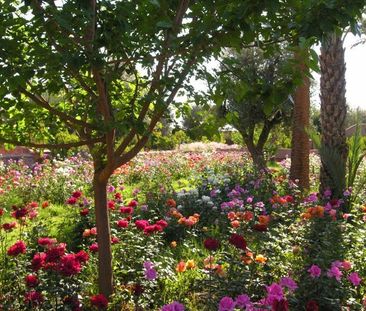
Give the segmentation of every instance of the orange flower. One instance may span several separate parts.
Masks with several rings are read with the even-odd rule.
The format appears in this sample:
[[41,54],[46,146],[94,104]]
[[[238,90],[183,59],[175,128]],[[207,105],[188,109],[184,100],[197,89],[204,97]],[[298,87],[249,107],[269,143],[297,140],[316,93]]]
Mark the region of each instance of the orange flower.
[[207,269],[213,269],[215,265],[214,264],[214,260],[215,260],[213,256],[209,255],[211,256],[208,256],[208,257],[204,259],[204,267]]
[[258,263],[264,263],[262,264],[266,263],[267,259],[266,257],[260,254],[255,257],[255,261]]
[[226,274],[226,272],[224,270],[222,265],[216,265],[215,267],[215,271],[220,277],[224,277]]
[[313,216],[311,214],[307,212],[308,213],[302,213],[301,216],[303,219],[309,219]]
[[243,215],[243,217],[242,215],[243,220],[250,221],[252,220],[254,216],[252,212],[250,211],[246,211]]
[[248,265],[252,263],[253,261],[253,253],[249,251],[246,251],[246,254],[243,256],[241,256],[241,259],[243,263]]
[[172,241],[170,244],[170,245],[172,248],[176,248],[177,244],[177,242],[176,241]]
[[229,220],[233,221],[234,220],[236,219],[236,215],[235,212],[231,211],[230,211],[227,216]]
[[234,228],[238,228],[240,226],[240,222],[237,220],[233,220],[235,221],[231,221],[231,226]]
[[176,206],[176,201],[173,199],[168,199],[166,202],[166,204],[170,207],[171,207],[175,208]]
[[194,269],[196,266],[194,260],[192,259],[193,260],[188,260],[186,264],[186,268],[189,269]]
[[185,262],[184,261],[180,261],[177,265],[176,267],[176,271],[179,273],[186,271],[186,269],[187,267]]
[[91,234],[91,230],[89,229],[85,229],[82,236],[85,238],[85,237],[89,237]]
[[260,215],[258,218],[259,223],[263,225],[268,225],[270,221],[270,216],[266,215]]

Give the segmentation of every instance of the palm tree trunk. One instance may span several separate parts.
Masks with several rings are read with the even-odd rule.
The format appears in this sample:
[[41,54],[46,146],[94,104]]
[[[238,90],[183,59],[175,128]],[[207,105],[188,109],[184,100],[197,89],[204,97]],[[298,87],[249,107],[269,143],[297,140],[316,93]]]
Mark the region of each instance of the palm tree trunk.
[[[322,146],[326,150],[321,155],[321,163],[322,161],[320,180],[320,192],[323,193],[325,189],[329,188],[332,192],[334,197],[338,197],[342,195],[345,185],[346,163],[348,151],[345,133],[345,121],[347,110],[345,91],[345,73],[346,67],[344,57],[344,53],[343,42],[340,36],[332,34],[322,43],[320,60],[321,70],[320,90],[321,108],[321,122],[322,134],[321,138]],[[330,160],[327,155],[331,152],[335,154],[337,159]]]
[[309,157],[310,147],[309,138],[305,130],[309,125],[310,95],[310,83],[309,78],[305,75],[307,68],[304,61],[305,53],[298,51],[295,56],[299,63],[299,68],[301,73],[302,81],[301,85],[299,85],[295,91],[292,130],[292,142],[291,159],[290,180],[298,180],[298,185],[303,189],[309,189]]

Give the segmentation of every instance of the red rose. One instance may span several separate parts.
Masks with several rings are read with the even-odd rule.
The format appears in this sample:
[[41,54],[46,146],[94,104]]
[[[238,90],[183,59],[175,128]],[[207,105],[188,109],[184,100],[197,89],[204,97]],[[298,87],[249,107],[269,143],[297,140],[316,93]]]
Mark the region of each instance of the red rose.
[[90,245],[89,250],[94,253],[98,252],[98,243],[92,243],[94,244]]
[[95,295],[90,298],[90,301],[93,306],[100,308],[107,308],[108,304],[108,301],[106,297],[102,294],[97,294],[99,295]]
[[79,252],[75,254],[77,260],[81,263],[85,263],[89,260],[89,256],[88,253],[83,250],[80,250]]
[[168,223],[164,220],[158,220],[156,223],[156,225],[158,225],[162,227],[164,230],[168,225]]
[[108,201],[107,205],[109,209],[114,210],[115,208],[115,202],[111,200],[109,201]]
[[136,227],[140,230],[144,230],[146,226],[149,226],[149,222],[146,220],[136,220],[135,223]]
[[72,193],[72,197],[76,199],[80,198],[82,194],[82,192],[80,191],[76,191]]
[[213,251],[217,250],[220,246],[220,242],[217,240],[213,238],[206,238],[204,241],[204,247],[208,250]]
[[256,231],[263,232],[267,231],[268,228],[266,224],[255,224],[253,227],[254,230]]
[[32,290],[32,291],[26,293],[25,296],[25,302],[32,305],[38,305],[42,303],[44,299],[42,294],[36,291]]
[[116,221],[117,226],[120,228],[127,228],[129,223],[128,222],[126,219],[123,219]]
[[69,197],[71,198],[67,199],[66,203],[70,205],[74,205],[76,203],[77,199],[74,197]]
[[4,209],[0,208],[0,216],[3,216],[4,212]]
[[306,307],[306,311],[319,311],[319,307],[316,301],[315,300],[311,300],[307,302]]
[[112,236],[111,239],[111,244],[116,244],[120,242],[118,241],[120,241],[118,237],[114,236]]
[[39,283],[38,277],[36,275],[30,274],[25,277],[25,280],[27,287],[36,287]]
[[144,230],[144,234],[149,235],[152,233],[154,233],[157,229],[155,225],[148,225],[144,228],[143,232]]
[[4,223],[2,226],[2,228],[6,231],[10,231],[14,228],[15,228],[17,224],[16,222],[13,222],[9,223]]
[[42,237],[38,239],[38,244],[41,246],[50,246],[56,243],[57,241],[56,239],[47,237]]
[[37,271],[43,267],[45,262],[46,254],[42,252],[43,253],[36,253],[33,258],[31,264],[33,270],[36,271]]
[[275,300],[272,305],[272,311],[287,311],[289,310],[288,301],[284,299],[283,299],[279,301],[277,300]]
[[26,216],[28,212],[27,209],[23,208],[19,208],[21,209],[16,209],[15,211],[11,213],[12,217],[17,218],[15,219],[20,219],[25,217]]
[[80,262],[75,255],[76,254],[69,254],[62,256],[60,260],[60,264],[58,269],[62,275],[66,276],[70,276],[78,274],[81,270],[81,266]]
[[239,249],[246,250],[246,248],[247,244],[245,240],[241,235],[234,233],[230,236],[229,241],[229,243],[233,245]]
[[26,244],[22,241],[18,241],[12,245],[7,251],[7,254],[10,256],[18,256],[20,254],[25,254],[26,252]]
[[128,204],[129,207],[136,207],[138,204],[139,203],[135,200],[131,200]]
[[125,206],[120,208],[120,212],[124,214],[132,214],[134,211],[133,207],[129,206]]
[[61,244],[51,246],[46,252],[46,256],[45,261],[48,262],[54,262],[61,258],[65,253],[66,249],[66,244],[64,243],[59,243]]
[[87,208],[85,208],[81,210],[80,213],[81,216],[87,216],[89,213],[89,209]]

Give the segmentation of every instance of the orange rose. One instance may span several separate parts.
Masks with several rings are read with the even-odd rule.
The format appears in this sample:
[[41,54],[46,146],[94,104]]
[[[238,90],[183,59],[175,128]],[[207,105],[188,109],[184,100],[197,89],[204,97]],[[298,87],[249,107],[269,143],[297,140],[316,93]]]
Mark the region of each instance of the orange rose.
[[179,273],[186,271],[186,269],[187,267],[185,262],[184,261],[180,261],[177,265],[176,267],[176,271]]
[[255,261],[258,263],[264,263],[262,264],[266,263],[267,259],[266,257],[260,254],[255,257]]

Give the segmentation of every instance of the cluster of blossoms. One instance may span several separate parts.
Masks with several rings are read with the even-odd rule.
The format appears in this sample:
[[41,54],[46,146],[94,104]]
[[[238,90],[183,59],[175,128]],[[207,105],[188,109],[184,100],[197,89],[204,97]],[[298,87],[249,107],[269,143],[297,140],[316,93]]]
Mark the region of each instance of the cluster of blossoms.
[[276,195],[273,196],[273,197],[269,199],[269,201],[272,205],[272,207],[277,207],[279,205],[287,205],[289,203],[294,203],[295,200],[294,200],[293,196],[289,195],[282,196]]
[[200,216],[198,213],[196,213],[190,216],[186,217],[183,216],[175,207],[171,207],[168,214],[169,217],[172,217],[177,219],[178,223],[187,227],[191,227],[198,223]]
[[[39,206],[37,202],[32,202],[23,207],[19,207],[15,205],[12,206],[11,216],[16,219],[16,221],[8,222],[1,225],[0,229],[2,229],[9,232],[13,230],[17,225],[17,221],[21,224],[25,223],[27,218],[29,219],[33,219],[37,217],[38,216],[38,212],[37,210]],[[0,217],[1,217],[5,214],[5,210],[1,208],[0,209]],[[42,206],[45,204],[43,202]]]
[[175,301],[171,303],[163,306],[161,309],[161,311],[183,311],[185,310],[184,305],[183,305],[180,303],[176,301]]
[[[236,233],[232,233],[228,240],[230,244],[241,250],[245,251],[247,246],[247,244],[244,238],[240,235]],[[210,237],[209,237],[204,240],[203,244],[206,249],[210,251],[216,251],[220,246],[220,241],[214,238]]]
[[71,197],[70,197],[66,200],[66,204],[72,205],[73,206],[77,206],[80,208],[80,212],[79,212],[81,216],[86,216],[88,215],[90,211],[88,207],[89,206],[89,202],[88,201],[83,195],[81,191],[77,190],[72,193]]
[[108,307],[108,303],[109,303],[107,298],[102,294],[97,294],[90,297],[90,301],[91,305],[99,309],[106,309]]
[[135,223],[136,228],[144,232],[145,235],[149,235],[153,233],[160,232],[162,232],[168,225],[168,224],[165,220],[161,219],[152,224],[147,220],[136,220]]
[[[338,282],[340,282],[342,278],[344,272],[352,270],[352,266],[351,262],[347,261],[341,261],[337,260],[337,261],[332,262],[330,268],[326,270],[328,271],[326,273],[327,277],[331,278],[335,278]],[[352,283],[355,286],[359,286],[361,282],[362,281],[357,272],[350,272],[347,277],[348,281]],[[321,276],[322,272],[321,268],[314,264],[306,271],[308,271],[312,279],[313,278],[318,278]]]
[[182,260],[178,263],[176,267],[176,271],[179,273],[185,272],[187,270],[192,270],[196,268],[196,265],[194,260],[192,258],[191,260],[187,260],[186,262]]

